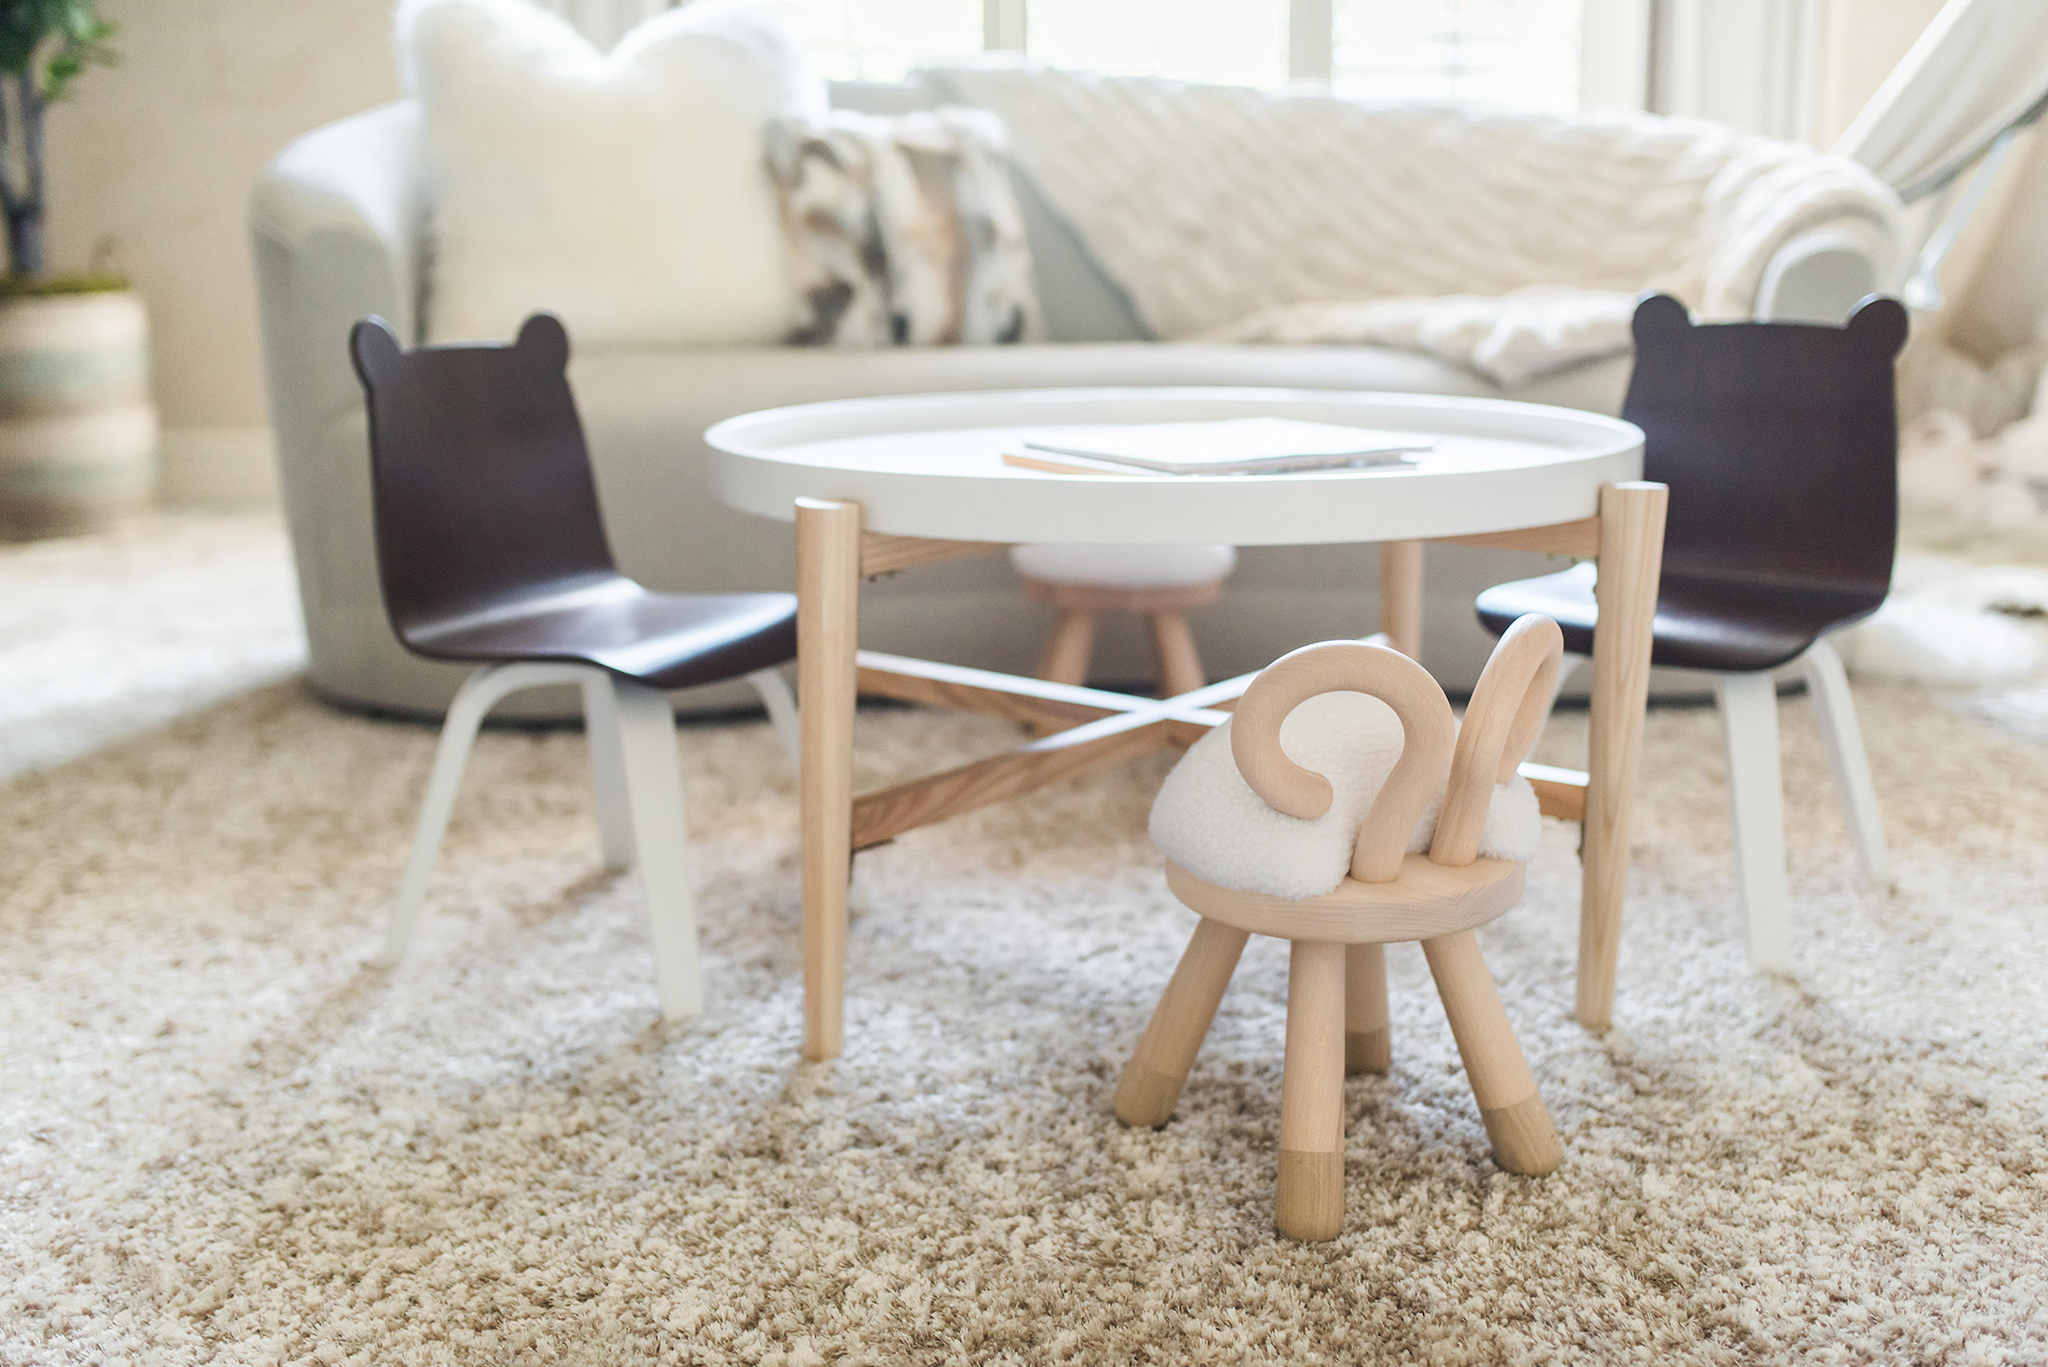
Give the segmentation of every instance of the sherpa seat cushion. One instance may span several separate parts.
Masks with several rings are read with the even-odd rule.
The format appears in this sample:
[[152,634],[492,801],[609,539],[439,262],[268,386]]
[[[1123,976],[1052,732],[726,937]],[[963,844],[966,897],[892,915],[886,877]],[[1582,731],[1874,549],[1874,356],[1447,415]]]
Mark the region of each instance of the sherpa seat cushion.
[[[1400,754],[1404,735],[1398,718],[1383,701],[1357,692],[1333,692],[1310,698],[1298,706],[1281,725],[1280,746],[1297,764],[1328,777],[1333,790],[1332,808],[1319,818],[1304,821],[1275,811],[1248,786],[1236,767],[1226,722],[1193,745],[1166,778],[1151,811],[1149,830],[1154,843],[1172,862],[1210,884],[1297,900],[1334,891],[1348,873],[1356,831]],[[1518,777],[1494,789],[1480,849],[1481,856],[1526,861],[1535,854],[1542,830],[1537,798],[1528,781]],[[1417,823],[1408,847],[1411,852],[1427,852],[1443,796],[1440,789]]]

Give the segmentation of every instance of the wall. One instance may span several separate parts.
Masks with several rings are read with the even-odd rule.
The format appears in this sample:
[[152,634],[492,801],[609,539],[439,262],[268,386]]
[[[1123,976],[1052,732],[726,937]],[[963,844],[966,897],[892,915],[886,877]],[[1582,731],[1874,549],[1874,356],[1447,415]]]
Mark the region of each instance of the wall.
[[1944,0],[1829,0],[1821,23],[1822,45],[1811,116],[1814,140],[1825,146],[1839,137],[1877,88],[1943,6]]
[[52,265],[82,266],[101,237],[117,238],[151,311],[156,391],[164,425],[164,488],[171,501],[235,502],[264,497],[273,484],[244,205],[249,186],[270,156],[293,137],[332,119],[396,98],[398,83],[390,42],[390,0],[102,0],[101,11],[118,25],[119,67],[89,72],[49,120]]
[[1655,0],[1655,74],[1650,106],[1662,112],[1710,118],[1768,134],[1828,145],[1836,139],[1942,6],[1943,0]]

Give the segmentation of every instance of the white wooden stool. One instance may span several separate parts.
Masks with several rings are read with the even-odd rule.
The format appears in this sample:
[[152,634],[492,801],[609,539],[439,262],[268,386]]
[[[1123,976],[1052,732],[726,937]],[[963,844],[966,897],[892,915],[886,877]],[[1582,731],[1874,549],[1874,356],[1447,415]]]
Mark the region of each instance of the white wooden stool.
[[[1151,827],[1166,855],[1169,887],[1202,919],[1119,1083],[1113,1107],[1124,1124],[1157,1127],[1168,1121],[1249,934],[1272,934],[1291,941],[1275,1226],[1289,1238],[1336,1238],[1343,1224],[1343,1074],[1389,1068],[1391,1051],[1383,945],[1421,940],[1499,1166],[1517,1174],[1548,1174],[1562,1159],[1555,1132],[1472,933],[1520,900],[1536,800],[1516,773],[1547,717],[1563,645],[1558,626],[1534,614],[1514,623],[1493,653],[1460,729],[1441,689],[1422,667],[1392,649],[1360,642],[1328,643],[1299,649],[1268,667],[1246,691],[1230,722],[1191,748],[1162,789]],[[1400,723],[1399,748],[1374,792],[1361,792],[1360,774],[1374,771],[1373,736],[1362,732],[1351,764],[1333,764],[1346,790],[1295,762],[1281,746],[1281,725],[1300,704],[1330,693],[1364,693],[1385,701]],[[1302,864],[1336,859],[1311,881],[1338,880],[1326,892],[1305,894]],[[1265,826],[1283,858],[1269,863],[1244,833]],[[1411,851],[1437,799],[1441,802],[1426,856]],[[1289,749],[1317,755],[1315,739],[1290,729]],[[1220,747],[1226,745],[1236,773],[1218,782]],[[1481,857],[1506,844],[1517,857]]]
[[1213,601],[1236,564],[1236,549],[1226,546],[1025,545],[1013,549],[1010,556],[1030,598],[1053,604],[1061,612],[1038,666],[1037,677],[1053,682],[1085,684],[1100,613],[1129,612],[1147,616],[1161,694],[1170,697],[1202,687],[1208,680],[1183,612]]

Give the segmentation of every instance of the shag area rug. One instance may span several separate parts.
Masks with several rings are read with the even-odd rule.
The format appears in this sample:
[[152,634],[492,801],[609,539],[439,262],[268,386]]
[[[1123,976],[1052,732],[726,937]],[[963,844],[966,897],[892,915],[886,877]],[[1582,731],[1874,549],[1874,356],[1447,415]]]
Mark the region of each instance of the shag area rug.
[[304,666],[305,644],[284,532],[276,512],[157,512],[103,534],[0,547],[0,778],[61,762],[251,688],[290,676]]
[[[332,713],[289,682],[267,685],[0,790],[0,1363],[716,1363],[2044,1362],[2048,1350],[2048,748],[1898,685],[1858,690],[1901,878],[1892,896],[1861,890],[1805,703],[1784,702],[1797,976],[1751,973],[1733,891],[1717,722],[1709,709],[1652,713],[1615,1029],[1596,1039],[1570,1021],[1578,891],[1574,828],[1549,822],[1526,902],[1480,936],[1565,1144],[1563,1168],[1539,1180],[1496,1171],[1418,950],[1392,951],[1395,1069],[1348,1083],[1347,1229],[1330,1245],[1282,1242],[1272,1234],[1286,949],[1254,940],[1171,1125],[1133,1133],[1110,1116],[1112,1086],[1193,924],[1167,893],[1143,824],[1164,756],[918,831],[859,860],[871,909],[853,925],[847,1057],[801,1064],[795,796],[765,724],[690,725],[680,738],[701,888],[709,1009],[680,1027],[657,1023],[645,929],[631,881],[601,874],[580,735],[497,730],[478,745],[422,933],[393,973],[364,967],[398,874],[435,739],[431,730]],[[861,714],[858,777],[868,785],[1013,743],[1001,723],[906,709]],[[1544,744],[1554,762],[1583,747],[1584,714],[1560,714]]]

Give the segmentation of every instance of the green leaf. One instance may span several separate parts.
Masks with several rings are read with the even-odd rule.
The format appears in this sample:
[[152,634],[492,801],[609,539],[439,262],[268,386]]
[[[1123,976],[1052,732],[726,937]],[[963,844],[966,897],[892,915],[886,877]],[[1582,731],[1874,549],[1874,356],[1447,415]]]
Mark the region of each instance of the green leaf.
[[99,14],[96,0],[0,0],[0,73],[32,79],[39,94],[48,101],[62,98],[69,84],[91,65],[113,65],[117,56],[108,43],[116,28]]

